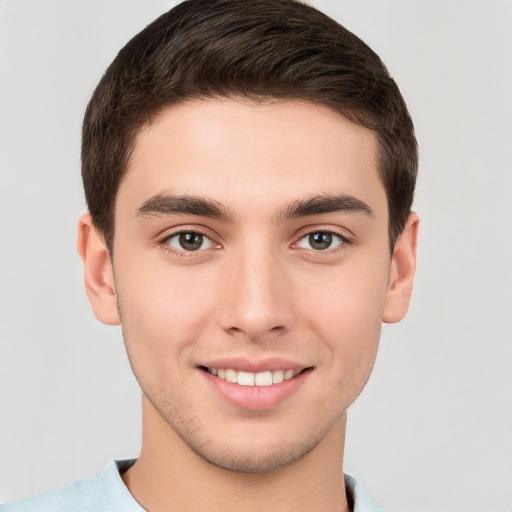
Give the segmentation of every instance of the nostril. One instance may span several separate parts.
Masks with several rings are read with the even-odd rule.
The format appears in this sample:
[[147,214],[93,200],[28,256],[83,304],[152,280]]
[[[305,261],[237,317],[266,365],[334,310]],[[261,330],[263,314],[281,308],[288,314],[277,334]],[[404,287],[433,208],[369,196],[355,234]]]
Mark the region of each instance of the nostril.
[[243,333],[243,329],[234,326],[229,328],[229,331],[235,334],[239,333]]

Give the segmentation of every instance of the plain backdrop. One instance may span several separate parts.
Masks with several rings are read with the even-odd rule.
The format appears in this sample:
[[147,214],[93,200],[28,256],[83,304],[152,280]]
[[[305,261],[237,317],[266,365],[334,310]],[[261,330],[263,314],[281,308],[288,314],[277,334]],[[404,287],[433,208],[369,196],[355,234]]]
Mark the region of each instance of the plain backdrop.
[[[384,327],[378,360],[369,384],[349,413],[345,470],[355,475],[377,501],[392,512],[512,511],[512,163],[512,2],[508,0],[473,1],[316,0],[312,2],[364,39],[382,57],[401,88],[415,122],[421,153],[420,177],[415,207],[422,219],[417,277],[410,313],[401,324]],[[0,502],[66,485],[76,479],[98,475],[109,459],[137,456],[140,439],[140,393],[125,356],[120,329],[102,325],[93,317],[83,289],[81,266],[75,250],[76,221],[85,208],[81,187],[79,155],[81,121],[86,103],[105,68],[128,39],[176,2],[159,0],[0,0]]]

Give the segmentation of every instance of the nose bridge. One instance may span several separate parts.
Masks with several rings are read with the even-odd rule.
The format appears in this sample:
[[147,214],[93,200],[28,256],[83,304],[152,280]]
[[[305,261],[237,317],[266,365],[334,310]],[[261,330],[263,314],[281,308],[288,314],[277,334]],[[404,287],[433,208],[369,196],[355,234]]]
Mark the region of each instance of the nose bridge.
[[256,338],[270,332],[280,332],[288,329],[292,320],[288,280],[283,262],[270,242],[263,242],[259,239],[259,243],[253,240],[240,246],[232,255],[228,264],[225,294],[225,299],[222,304],[221,321],[223,328],[232,332],[243,332],[251,338]]

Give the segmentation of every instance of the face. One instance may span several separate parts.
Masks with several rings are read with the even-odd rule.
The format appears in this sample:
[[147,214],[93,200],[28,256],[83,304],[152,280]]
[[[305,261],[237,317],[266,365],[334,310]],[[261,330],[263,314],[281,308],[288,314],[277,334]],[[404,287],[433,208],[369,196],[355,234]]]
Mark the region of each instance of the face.
[[386,194],[377,172],[376,139],[369,130],[357,126],[325,107],[293,102],[257,103],[224,99],[193,100],[168,109],[140,133],[116,200],[113,263],[115,290],[126,347],[134,373],[153,410],[197,455],[220,467],[242,471],[268,471],[296,461],[315,448],[344,418],[345,411],[364,387],[374,362],[381,326],[391,286]]

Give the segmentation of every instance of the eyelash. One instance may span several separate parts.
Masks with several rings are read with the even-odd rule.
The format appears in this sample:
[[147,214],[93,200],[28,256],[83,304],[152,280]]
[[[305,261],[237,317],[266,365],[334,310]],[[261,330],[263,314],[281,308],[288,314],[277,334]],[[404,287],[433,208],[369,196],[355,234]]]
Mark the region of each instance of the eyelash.
[[[178,249],[172,247],[169,242],[174,238],[178,237],[185,234],[200,235],[210,242],[212,246],[220,247],[220,244],[216,243],[211,237],[204,232],[196,228],[188,230],[184,229],[168,234],[160,240],[159,245],[166,251],[180,257],[191,257],[196,256],[212,247],[194,250]],[[326,234],[331,235],[340,239],[340,243],[333,248],[329,247],[325,249],[305,249],[314,254],[330,254],[334,252],[342,250],[344,246],[352,243],[352,240],[344,234],[330,228],[319,228],[305,232],[304,231],[295,243],[291,244],[292,248],[296,248],[300,242],[311,235],[320,234]]]
[[[345,235],[335,230],[327,228],[323,229],[322,228],[318,229],[319,228],[306,232],[300,236],[297,241],[291,245],[297,247],[301,241],[313,235],[320,234],[324,235],[325,234],[329,235],[332,237],[336,237],[340,239],[340,242],[336,246],[323,249],[306,249],[315,254],[330,253],[337,251],[342,250],[343,246],[351,243],[351,240]],[[334,239],[330,242],[334,243]]]
[[159,244],[162,248],[164,250],[176,256],[185,258],[190,257],[197,256],[197,253],[201,253],[208,249],[204,249],[192,250],[188,251],[184,249],[175,249],[170,245],[170,241],[174,238],[178,237],[181,235],[189,235],[187,234],[196,235],[201,235],[205,239],[209,241],[213,246],[219,247],[220,245],[214,241],[213,241],[211,237],[204,232],[196,228],[191,229],[182,229],[178,231],[168,234],[162,239],[160,240]]

